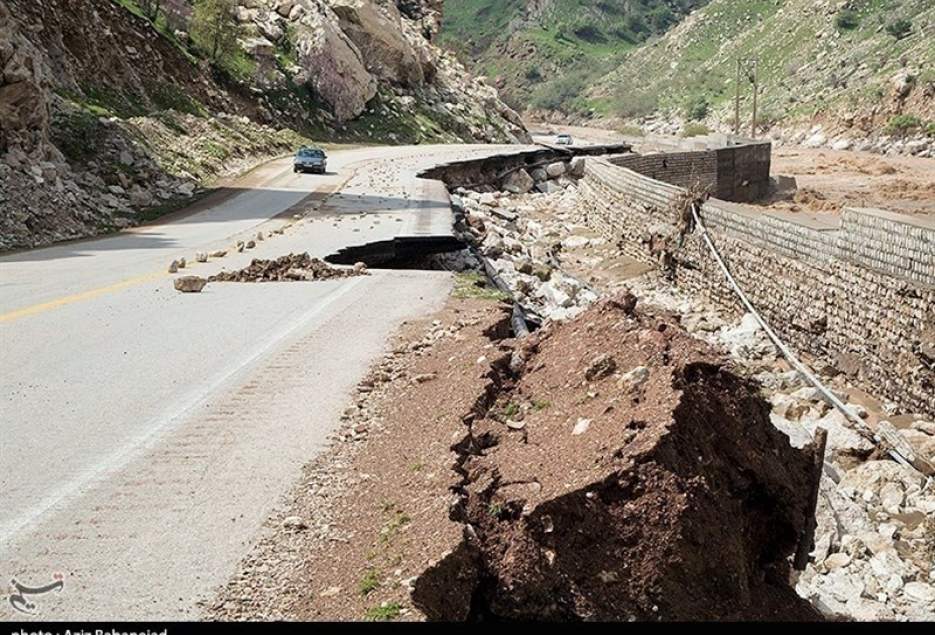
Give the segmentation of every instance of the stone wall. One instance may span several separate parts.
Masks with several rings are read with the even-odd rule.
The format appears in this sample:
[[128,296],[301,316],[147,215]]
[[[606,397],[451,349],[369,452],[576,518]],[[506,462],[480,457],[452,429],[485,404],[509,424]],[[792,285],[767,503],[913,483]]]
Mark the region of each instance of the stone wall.
[[627,168],[656,180],[682,187],[701,187],[718,199],[742,202],[756,200],[768,194],[770,182],[771,144],[767,142],[746,142],[746,143],[685,151],[624,155],[608,159],[615,165]]
[[[741,287],[775,330],[820,370],[838,369],[872,394],[890,399],[906,411],[935,415],[935,226],[877,210],[846,209],[837,225],[806,225],[712,198],[702,209],[702,216],[713,239]],[[641,261],[660,265],[677,285],[739,314],[742,309],[697,231],[679,236],[673,202],[682,190],[601,159],[588,159],[585,177],[580,182],[582,204],[586,222],[619,244],[625,253]]]
[[711,192],[717,191],[718,167],[716,150],[709,151],[622,155],[608,160],[615,165],[627,168],[653,179],[686,188],[696,186]]

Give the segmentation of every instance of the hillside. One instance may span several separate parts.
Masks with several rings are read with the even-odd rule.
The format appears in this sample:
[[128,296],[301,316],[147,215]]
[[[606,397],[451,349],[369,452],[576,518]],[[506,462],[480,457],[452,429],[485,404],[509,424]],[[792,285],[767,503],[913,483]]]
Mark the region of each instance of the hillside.
[[[140,223],[187,204],[206,184],[304,144],[328,141],[406,143],[468,141],[512,141],[528,138],[517,115],[500,101],[494,88],[474,79],[452,55],[433,44],[440,22],[438,0],[160,0],[4,0],[0,5],[0,249],[34,246],[106,232]],[[220,7],[223,30],[217,44],[211,27],[199,27],[194,7]]]
[[[733,120],[736,59],[757,59],[760,92],[758,108],[763,129],[778,123],[793,139],[819,145],[837,138],[840,147],[866,135],[895,137],[932,132],[935,119],[935,5],[929,0],[862,0],[816,2],[812,0],[713,0],[666,34],[625,55],[616,69],[593,84],[586,94],[603,117],[639,118],[659,111],[682,118],[705,120],[710,126],[728,130]],[[743,79],[742,120],[748,123],[752,106],[750,83]]]
[[444,0],[445,16],[440,41],[457,52],[460,57],[494,82],[507,102],[517,109],[557,110],[570,114],[588,113],[590,104],[578,95],[589,81],[611,70],[625,53],[655,35],[665,32],[694,9],[705,4],[705,0]]

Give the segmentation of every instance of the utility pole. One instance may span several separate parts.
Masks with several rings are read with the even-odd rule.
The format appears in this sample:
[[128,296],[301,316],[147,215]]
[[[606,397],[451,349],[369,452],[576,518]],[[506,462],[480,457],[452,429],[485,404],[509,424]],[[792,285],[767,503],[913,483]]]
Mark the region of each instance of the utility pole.
[[753,99],[751,125],[751,138],[756,139],[757,106],[758,88],[758,76],[757,78],[758,64],[756,59],[752,60],[752,70],[750,73],[750,80],[753,86]]
[[752,84],[753,90],[753,105],[750,137],[756,138],[757,107],[758,91],[758,60],[754,59],[750,59],[738,58],[736,62],[735,101],[734,123],[733,130],[735,135],[740,135],[740,119],[741,83],[741,77],[744,71],[748,81]]
[[736,61],[735,101],[735,107],[733,131],[735,136],[740,134],[740,92],[741,70],[741,65],[742,63],[740,57]]

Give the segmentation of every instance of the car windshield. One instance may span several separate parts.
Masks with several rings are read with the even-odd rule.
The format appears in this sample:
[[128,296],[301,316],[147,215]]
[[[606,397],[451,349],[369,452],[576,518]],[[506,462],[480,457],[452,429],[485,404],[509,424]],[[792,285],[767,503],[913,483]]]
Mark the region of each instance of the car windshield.
[[303,157],[320,158],[324,156],[323,151],[316,149],[303,149],[298,152],[298,156]]

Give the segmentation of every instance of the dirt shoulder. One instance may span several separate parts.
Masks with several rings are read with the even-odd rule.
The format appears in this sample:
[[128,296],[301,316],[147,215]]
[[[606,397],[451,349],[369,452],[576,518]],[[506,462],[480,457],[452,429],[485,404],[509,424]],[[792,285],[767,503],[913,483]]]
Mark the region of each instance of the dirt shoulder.
[[[778,574],[772,582],[761,573],[789,555],[804,521],[802,498],[810,488],[809,451],[793,449],[768,421],[768,406],[752,385],[724,371],[730,390],[705,400],[670,375],[709,367],[716,375],[725,357],[681,330],[676,319],[633,318],[634,296],[607,300],[568,323],[552,323],[523,341],[510,339],[507,305],[473,296],[468,277],[440,313],[405,326],[391,349],[360,384],[332,448],[307,468],[302,481],[267,524],[265,536],[208,611],[216,619],[359,620],[462,620],[492,615],[508,619],[675,619],[776,617],[814,619],[818,614]],[[773,500],[769,517],[746,511],[742,498],[697,485],[720,482],[735,470],[757,483],[758,496]],[[719,533],[731,521],[750,544],[726,542],[704,562],[694,547],[705,531]],[[695,576],[716,564],[726,577],[743,578],[744,593],[726,593],[718,576],[704,589]],[[750,448],[703,451],[704,439],[743,439]],[[727,424],[728,429],[715,437],[697,419]],[[678,405],[683,393],[691,404],[718,403],[711,411]],[[701,454],[710,459],[696,464],[683,458]],[[686,503],[691,498],[705,501],[696,507]],[[766,469],[763,456],[778,464]]]
[[495,347],[488,334],[505,334],[507,313],[501,303],[456,292],[441,312],[426,319],[406,324],[390,345],[390,350],[363,380],[330,449],[307,467],[300,483],[266,524],[264,535],[233,580],[206,609],[210,617],[223,620],[257,619],[344,620],[425,619],[412,605],[409,588],[416,577],[457,546],[461,538],[460,526],[448,520],[454,456],[449,447],[465,431],[461,418],[484,388],[487,359]]

